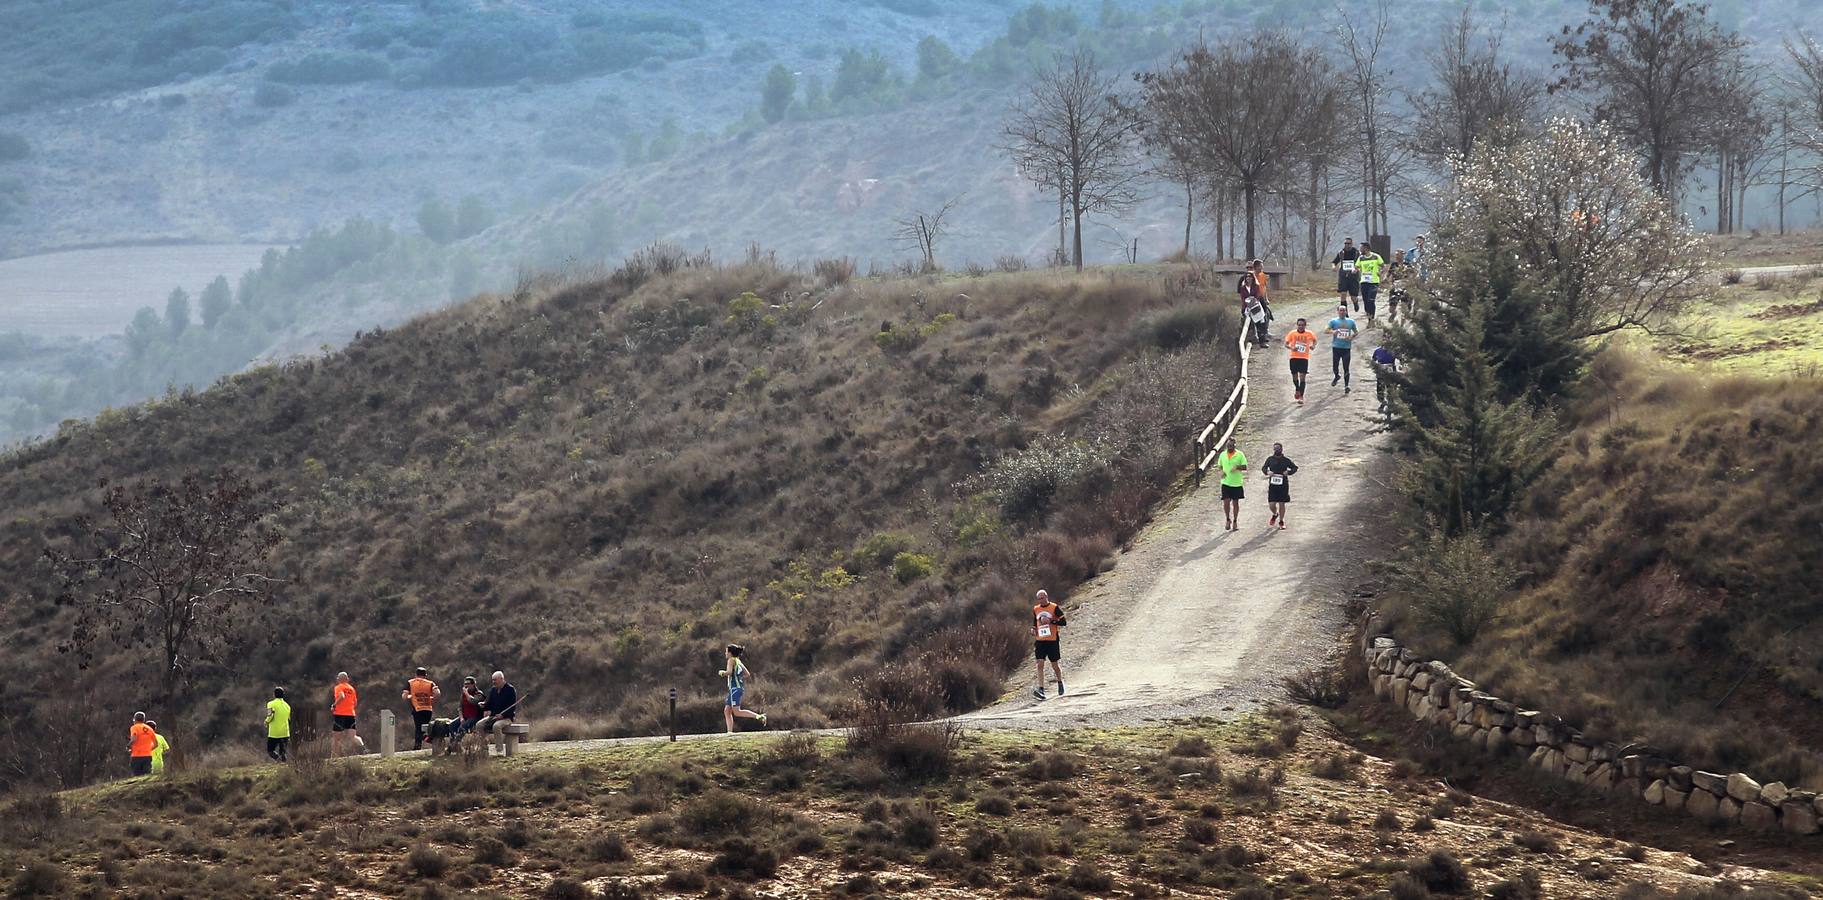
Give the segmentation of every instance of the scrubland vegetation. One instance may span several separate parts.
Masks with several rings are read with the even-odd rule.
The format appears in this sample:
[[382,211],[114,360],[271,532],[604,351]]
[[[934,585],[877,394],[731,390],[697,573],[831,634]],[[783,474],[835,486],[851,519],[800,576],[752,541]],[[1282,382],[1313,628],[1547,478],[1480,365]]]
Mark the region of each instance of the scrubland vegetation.
[[[1748,865],[1722,866],[1564,828],[1517,808],[1468,796],[1401,764],[1363,756],[1281,710],[1241,722],[1050,734],[973,732],[950,741],[917,768],[891,762],[901,745],[925,742],[918,733],[885,747],[801,734],[544,753],[473,767],[458,760],[268,766],[204,772],[11,801],[0,836],[0,854],[16,895],[234,897],[282,889],[420,896],[586,897],[949,894],[1068,898],[1183,894],[1242,898],[1376,896],[1701,898],[1802,896],[1811,864],[1801,854],[1778,862],[1795,873],[1773,875]],[[1769,846],[1753,859],[1778,858]]]
[[[155,716],[192,745],[254,738],[247,709],[269,684],[284,682],[304,698],[346,669],[380,702],[406,665],[427,664],[443,680],[502,667],[528,695],[532,717],[583,712],[613,735],[658,731],[666,688],[676,686],[687,731],[719,724],[719,646],[745,642],[756,673],[748,699],[783,725],[829,725],[855,701],[878,700],[909,716],[967,709],[995,698],[1006,669],[1025,652],[1024,602],[1041,585],[1063,596],[1120,548],[1183,469],[1189,441],[1235,369],[1226,304],[1204,303],[1196,270],[1078,276],[1033,271],[971,278],[859,279],[832,265],[819,277],[759,262],[722,266],[656,247],[615,272],[478,299],[389,332],[367,333],[337,354],[236,375],[213,388],[107,414],[11,455],[0,484],[13,512],[0,545],[15,622],[8,645],[35,675],[25,701],[7,708],[8,732],[21,735],[69,714],[99,735],[143,701],[144,659],[119,652],[82,674],[54,651],[68,623],[37,560],[44,545],[68,540],[71,517],[93,511],[95,482],[225,468],[274,484],[283,539],[270,558],[284,585],[233,654],[196,666],[183,706]],[[69,740],[14,748],[9,777],[83,781],[111,756],[112,742]],[[49,686],[70,681],[119,686],[67,711]]]
[[[1815,532],[1823,514],[1810,489],[1823,475],[1809,438],[1823,422],[1823,386],[1813,376],[1755,379],[1676,367],[1637,352],[1651,341],[1598,342],[1618,316],[1676,334],[1685,323],[1700,331],[1708,306],[1695,299],[1710,289],[1675,257],[1692,252],[1690,235],[1640,183],[1628,156],[1594,139],[1557,135],[1508,157],[1494,153],[1466,169],[1464,195],[1444,232],[1443,286],[1392,340],[1407,363],[1394,402],[1393,425],[1411,449],[1402,478],[1415,550],[1395,555],[1383,572],[1393,630],[1502,696],[1565,717],[1601,740],[1642,741],[1674,759],[1720,771],[1743,770],[1796,785],[1823,786],[1823,761],[1814,752],[1820,657],[1811,649],[1819,622]],[[1583,227],[1548,240],[1561,250],[1552,260],[1485,254],[1484,246],[1539,247],[1557,225],[1505,197],[1575,195],[1596,187],[1635,206],[1623,231]]]

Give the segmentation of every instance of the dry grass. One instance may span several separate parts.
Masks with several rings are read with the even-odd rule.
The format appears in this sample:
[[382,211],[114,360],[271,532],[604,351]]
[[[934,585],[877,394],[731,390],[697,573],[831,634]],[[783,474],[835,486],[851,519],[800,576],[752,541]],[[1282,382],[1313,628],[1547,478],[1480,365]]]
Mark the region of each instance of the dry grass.
[[[289,499],[275,574],[286,579],[262,633],[310,637],[235,677],[203,667],[182,708],[153,711],[168,724],[195,729],[193,746],[258,745],[243,715],[274,682],[310,697],[339,670],[353,672],[368,704],[384,703],[404,659],[429,666],[450,693],[456,674],[504,668],[523,692],[539,739],[656,733],[665,729],[667,688],[677,687],[684,731],[720,730],[720,645],[738,639],[753,655],[748,704],[795,728],[835,725],[857,682],[893,667],[939,685],[928,711],[968,709],[993,698],[1022,641],[1023,600],[1039,584],[1062,597],[1139,527],[1182,468],[1185,438],[1233,368],[1232,351],[1147,325],[1200,298],[1166,289],[1166,275],[1017,271],[974,278],[859,279],[826,265],[816,276],[779,269],[763,257],[722,268],[655,247],[605,277],[527,281],[510,296],[486,297],[353,342],[343,352],[238,376],[215,390],[112,415],[15,454],[0,471],[9,516],[0,529],[0,569],[20,611],[7,648],[40,683],[18,685],[17,697],[45,697],[79,675],[53,652],[66,623],[36,562],[44,542],[90,505],[96,479],[176,474],[198,467],[231,466],[272,478]],[[1010,517],[988,474],[1058,433],[1095,448],[1088,464]],[[113,683],[145,677],[136,656],[104,659],[96,676]],[[907,539],[884,568],[857,551],[882,532]],[[31,731],[46,704],[9,708],[9,732]],[[93,708],[97,729],[131,713],[125,698]],[[118,765],[97,741],[89,743],[90,768]],[[883,331],[916,337],[889,350],[874,340]],[[377,746],[374,715],[362,716],[368,746]],[[1191,318],[1215,329],[1222,319],[1200,310]]]
[[[1717,771],[1748,771],[1763,779],[1823,788],[1823,757],[1815,753],[1823,722],[1813,698],[1823,694],[1823,609],[1813,599],[1823,592],[1823,571],[1816,568],[1815,528],[1823,518],[1823,453],[1814,437],[1823,431],[1823,381],[1799,378],[1705,377],[1610,352],[1597,359],[1587,391],[1570,410],[1571,426],[1555,468],[1543,479],[1497,549],[1524,578],[1502,616],[1465,650],[1426,637],[1428,653],[1464,661],[1463,673],[1501,696],[1564,716],[1599,739],[1642,740],[1674,758]],[[1409,620],[1394,627],[1401,635],[1425,633]]]

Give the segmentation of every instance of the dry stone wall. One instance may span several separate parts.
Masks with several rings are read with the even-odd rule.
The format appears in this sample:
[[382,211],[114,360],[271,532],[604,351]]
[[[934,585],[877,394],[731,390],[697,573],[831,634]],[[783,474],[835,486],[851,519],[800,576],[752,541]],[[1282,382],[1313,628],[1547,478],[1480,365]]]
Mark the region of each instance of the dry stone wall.
[[1524,756],[1526,764],[1589,790],[1648,804],[1706,821],[1723,821],[1762,831],[1782,830],[1803,835],[1817,835],[1823,815],[1823,797],[1779,783],[1762,784],[1744,773],[1724,775],[1694,769],[1664,758],[1646,746],[1594,741],[1549,713],[1524,709],[1487,693],[1440,661],[1421,659],[1387,635],[1377,634],[1372,613],[1360,633],[1359,649],[1375,697],[1406,709],[1416,719],[1446,730],[1475,749],[1493,756]]

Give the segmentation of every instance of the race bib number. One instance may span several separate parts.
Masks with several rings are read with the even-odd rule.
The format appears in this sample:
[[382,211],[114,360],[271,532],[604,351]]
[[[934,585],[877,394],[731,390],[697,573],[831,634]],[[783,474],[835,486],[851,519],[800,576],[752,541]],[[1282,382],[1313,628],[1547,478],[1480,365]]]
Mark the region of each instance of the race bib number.
[[1341,271],[1346,274],[1354,274],[1357,270],[1357,263],[1353,260],[1343,260],[1341,264]]
[[1273,485],[1282,485],[1286,483],[1286,477],[1282,474],[1273,474],[1269,476],[1269,483]]
[[1355,335],[1355,330],[1346,328],[1337,328],[1334,335],[1336,340],[1345,341],[1351,341]]
[[1040,638],[1048,638],[1053,635],[1052,626],[1046,624],[1038,626],[1037,631],[1037,636]]

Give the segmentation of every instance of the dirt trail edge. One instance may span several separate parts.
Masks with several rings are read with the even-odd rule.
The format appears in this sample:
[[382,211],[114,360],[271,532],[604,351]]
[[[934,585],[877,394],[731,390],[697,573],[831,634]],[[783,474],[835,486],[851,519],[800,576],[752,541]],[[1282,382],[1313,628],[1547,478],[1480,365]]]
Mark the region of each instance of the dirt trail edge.
[[[1218,483],[1213,477],[1160,513],[1110,571],[1079,588],[1064,604],[1070,620],[1062,645],[1066,695],[1039,702],[1029,694],[1035,681],[1029,661],[1009,682],[1009,694],[1000,704],[958,718],[966,724],[1041,727],[1136,724],[1149,719],[1215,714],[1284,699],[1283,678],[1330,655],[1345,624],[1343,598],[1362,578],[1364,560],[1384,549],[1383,504],[1390,465],[1376,423],[1375,382],[1367,361],[1383,332],[1384,323],[1355,340],[1352,393],[1332,385],[1328,337],[1313,355],[1305,404],[1294,404],[1285,350],[1277,343],[1252,351],[1249,403],[1236,436],[1250,464],[1238,531],[1225,532]],[[1263,464],[1276,440],[1300,469],[1292,480],[1288,530],[1269,527]],[[1335,306],[1307,302],[1281,312],[1274,326],[1280,338],[1301,314],[1320,335]]]

